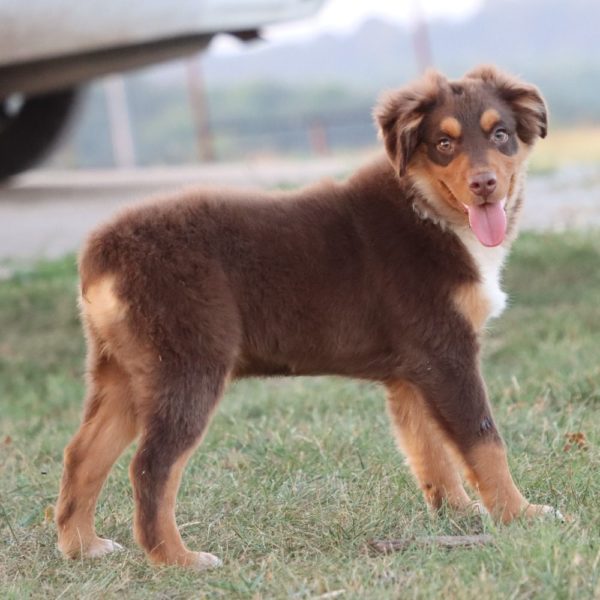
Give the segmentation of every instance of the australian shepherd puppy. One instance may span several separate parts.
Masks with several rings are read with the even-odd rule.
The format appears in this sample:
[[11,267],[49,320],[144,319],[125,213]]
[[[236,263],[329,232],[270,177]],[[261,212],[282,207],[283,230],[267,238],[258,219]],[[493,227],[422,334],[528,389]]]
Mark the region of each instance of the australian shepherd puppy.
[[481,330],[489,318],[501,314],[506,300],[500,285],[501,269],[515,235],[522,203],[525,162],[536,139],[546,135],[547,109],[538,89],[486,65],[453,82],[435,71],[383,97],[373,112],[387,153],[343,182],[324,182],[292,193],[195,189],[130,209],[92,233],[80,257],[81,307],[88,345],[88,389],[82,425],[64,452],[64,470],[56,513],[60,549],[66,556],[98,556],[119,548],[117,543],[98,537],[93,523],[97,498],[114,461],[136,437],[139,443],[129,471],[135,498],[134,536],[153,562],[201,569],[220,564],[214,555],[186,549],[175,522],[176,496],[184,468],[200,441],[229,380],[239,377],[330,374],[380,382],[385,388],[394,432],[430,508],[445,505],[463,511],[475,507],[463,486],[463,474],[489,513],[500,522],[556,511],[525,500],[510,476],[506,452],[492,415],[479,364]]

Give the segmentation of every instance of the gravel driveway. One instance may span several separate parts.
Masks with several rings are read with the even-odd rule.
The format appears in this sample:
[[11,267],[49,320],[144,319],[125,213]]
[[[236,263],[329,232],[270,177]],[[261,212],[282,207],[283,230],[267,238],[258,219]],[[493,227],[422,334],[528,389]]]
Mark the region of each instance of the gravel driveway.
[[[43,171],[31,172],[14,181],[12,185],[0,188],[0,262],[27,262],[40,258],[55,258],[77,249],[88,231],[124,205],[158,192],[194,184],[245,185],[266,187],[299,185],[328,176],[335,176],[351,172],[365,158],[355,157],[342,159],[338,157],[308,161],[219,164],[185,168],[147,169],[132,171],[57,172]],[[528,195],[523,218],[523,229],[546,230],[560,230],[570,228],[600,227],[600,169],[572,169],[545,176],[529,176]]]

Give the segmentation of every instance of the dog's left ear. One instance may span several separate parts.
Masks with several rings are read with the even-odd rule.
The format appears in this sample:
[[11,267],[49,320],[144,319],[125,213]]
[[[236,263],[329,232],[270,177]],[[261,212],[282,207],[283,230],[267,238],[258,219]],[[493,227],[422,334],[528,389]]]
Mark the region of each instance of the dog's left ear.
[[478,67],[466,75],[467,78],[478,79],[493,87],[495,91],[512,109],[517,121],[517,133],[522,142],[531,145],[537,137],[542,138],[546,137],[548,125],[548,111],[547,106],[539,90],[533,85],[524,82],[492,66],[485,65]]
[[407,87],[385,93],[380,99],[373,112],[374,118],[378,127],[380,136],[384,142],[388,157],[400,176],[403,176],[412,157],[421,140],[421,125],[426,113],[433,108],[447,80],[439,73],[430,69],[423,77]]

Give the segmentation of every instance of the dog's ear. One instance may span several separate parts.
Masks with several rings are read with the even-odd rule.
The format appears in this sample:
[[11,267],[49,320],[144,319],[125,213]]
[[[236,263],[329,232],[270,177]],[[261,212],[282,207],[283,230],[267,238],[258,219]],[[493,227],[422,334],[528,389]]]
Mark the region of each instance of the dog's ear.
[[421,141],[421,125],[426,113],[432,109],[436,102],[444,85],[447,81],[441,74],[433,70],[429,70],[423,77],[407,87],[385,93],[380,99],[374,110],[373,115],[379,130],[380,137],[383,139],[388,156],[400,176],[404,175],[411,157]]
[[548,111],[547,106],[539,90],[533,85],[524,82],[492,66],[484,65],[477,68],[466,74],[467,78],[482,80],[486,84],[491,86],[494,90],[512,109],[517,121],[517,134],[522,141],[527,144],[532,144],[538,136],[542,138],[546,137],[548,125]]

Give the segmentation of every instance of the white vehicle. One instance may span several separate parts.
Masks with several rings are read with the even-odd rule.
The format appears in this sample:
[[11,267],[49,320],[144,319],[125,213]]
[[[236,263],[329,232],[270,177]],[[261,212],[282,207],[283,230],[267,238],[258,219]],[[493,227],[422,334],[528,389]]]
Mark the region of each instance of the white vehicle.
[[246,40],[255,38],[263,26],[309,16],[318,10],[324,0],[4,0],[0,0],[0,180],[25,170],[42,158],[58,137],[71,112],[79,87],[93,78],[195,53],[205,47],[216,33],[230,33]]

